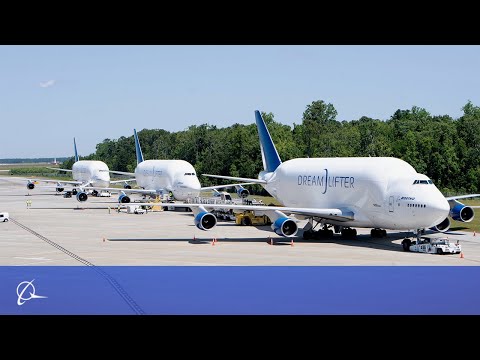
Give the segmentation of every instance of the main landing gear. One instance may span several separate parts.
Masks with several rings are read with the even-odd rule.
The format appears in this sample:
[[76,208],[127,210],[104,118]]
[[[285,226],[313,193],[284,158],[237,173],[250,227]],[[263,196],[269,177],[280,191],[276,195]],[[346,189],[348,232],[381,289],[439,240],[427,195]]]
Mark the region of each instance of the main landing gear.
[[371,237],[374,238],[382,238],[387,236],[386,230],[377,228],[375,228],[371,230]]
[[[315,227],[322,223],[318,222],[315,226],[311,226],[313,221],[309,221],[304,229],[303,236],[304,239],[328,239],[333,238],[334,232],[331,228],[331,225],[324,224],[320,230],[315,230]],[[357,234],[357,230],[348,227],[334,226],[335,233],[341,233],[342,238],[346,238],[350,239],[352,238],[356,238]]]
[[358,230],[347,227],[349,228],[343,228],[341,231],[342,238],[356,238],[357,236],[357,231]]
[[312,228],[308,230],[303,232],[303,238],[306,239],[325,239],[332,238],[333,236],[333,230],[329,230],[327,226],[328,225],[324,225],[322,229],[316,231]]

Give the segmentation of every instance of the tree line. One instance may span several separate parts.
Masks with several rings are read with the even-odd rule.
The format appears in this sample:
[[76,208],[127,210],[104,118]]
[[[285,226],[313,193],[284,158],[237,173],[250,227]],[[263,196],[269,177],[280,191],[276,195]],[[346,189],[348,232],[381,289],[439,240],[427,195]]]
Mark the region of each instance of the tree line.
[[[462,109],[463,115],[456,119],[448,115],[431,115],[426,109],[415,106],[407,110],[398,110],[386,121],[364,116],[357,120],[337,121],[337,112],[332,104],[319,100],[307,105],[299,124],[294,123],[293,127],[275,121],[273,113],[261,112],[282,160],[303,157],[369,157],[391,156],[405,160],[419,172],[428,175],[445,195],[460,193],[477,193],[480,189],[480,109],[469,101]],[[199,174],[205,173],[256,178],[263,168],[256,126],[253,120],[251,125],[235,124],[229,127],[221,128],[206,124],[189,126],[185,131],[171,132],[161,129],[143,130],[138,133],[145,159],[182,159],[191,163]],[[134,172],[136,161],[133,135],[116,139],[106,139],[96,145],[96,152],[82,159],[102,160],[113,170]],[[221,183],[214,178],[199,177],[203,187]],[[71,158],[64,163],[65,168],[70,168],[75,160]],[[257,185],[252,188],[256,194],[264,190]]]

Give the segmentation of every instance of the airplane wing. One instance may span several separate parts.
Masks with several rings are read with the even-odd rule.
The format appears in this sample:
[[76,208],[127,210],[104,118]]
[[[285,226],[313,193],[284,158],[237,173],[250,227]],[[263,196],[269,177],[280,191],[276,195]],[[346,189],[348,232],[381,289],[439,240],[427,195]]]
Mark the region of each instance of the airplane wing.
[[135,173],[125,172],[118,171],[106,170],[100,170],[98,171],[104,172],[108,171],[110,173],[116,174],[120,175],[131,176],[135,177]]
[[110,180],[110,184],[123,183],[132,181],[136,181],[135,177],[134,179],[119,180],[111,181]]
[[231,180],[246,182],[252,183],[255,184],[265,184],[268,183],[264,180],[247,178],[235,177],[225,176],[217,175],[205,174],[201,174],[204,176],[217,178]]
[[223,188],[232,187],[240,185],[251,185],[256,183],[250,182],[248,183],[240,183],[234,184],[220,185],[207,187],[203,187],[199,190],[202,191],[204,191],[218,189]]
[[466,198],[479,197],[480,195],[480,194],[471,194],[469,195],[462,195],[458,196],[446,197],[447,202],[448,201],[462,199]]
[[77,181],[69,181],[59,180],[41,179],[25,179],[26,181],[37,182],[53,183],[58,184],[80,185],[84,184],[83,182]]
[[[278,214],[279,213],[299,215],[307,217],[312,217],[343,222],[354,220],[354,213],[350,211],[333,208],[302,208],[290,207],[274,206],[252,205],[217,204],[199,204],[177,203],[169,203],[167,206],[196,208],[200,207],[205,209],[208,211],[215,209],[234,209],[241,210],[260,211],[266,213],[268,215],[269,212]],[[153,203],[145,203],[144,205],[149,205],[153,206],[159,204]],[[276,215],[269,217],[274,218],[279,217]]]
[[72,172],[72,170],[67,169],[55,168],[47,167],[47,169],[49,169],[59,171]]
[[92,187],[88,186],[83,188],[86,190],[99,190],[113,192],[114,192],[135,193],[149,195],[155,195],[159,194],[156,190],[136,189],[132,189],[114,188],[110,188]]

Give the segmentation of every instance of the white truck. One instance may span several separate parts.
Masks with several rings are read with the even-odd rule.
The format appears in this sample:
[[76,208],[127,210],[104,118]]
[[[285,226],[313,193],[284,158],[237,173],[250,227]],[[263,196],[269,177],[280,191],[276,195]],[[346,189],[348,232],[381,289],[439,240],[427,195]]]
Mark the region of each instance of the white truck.
[[136,205],[137,204],[133,205],[126,205],[128,215],[129,214],[145,214],[148,212],[140,205]]
[[461,253],[461,246],[458,242],[456,243],[451,242],[448,238],[443,237],[439,238],[422,238],[413,242],[409,239],[403,239],[402,244],[404,251],[419,252],[433,254],[452,254]]
[[7,212],[0,212],[0,222],[8,222],[9,220],[9,213]]

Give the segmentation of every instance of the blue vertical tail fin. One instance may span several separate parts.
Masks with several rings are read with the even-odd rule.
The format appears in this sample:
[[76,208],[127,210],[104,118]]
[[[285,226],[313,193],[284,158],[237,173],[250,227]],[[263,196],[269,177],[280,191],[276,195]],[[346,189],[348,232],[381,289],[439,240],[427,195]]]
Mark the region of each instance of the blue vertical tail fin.
[[135,128],[134,131],[135,147],[136,151],[137,165],[144,161],[144,160],[138,137],[136,130]]
[[74,148],[75,158],[75,162],[78,162],[79,160],[79,158],[77,150],[75,138],[74,139]]
[[255,110],[256,123],[258,131],[260,143],[263,164],[264,168],[267,172],[271,172],[275,171],[277,167],[281,164],[281,160],[279,156],[265,123],[259,111]]

